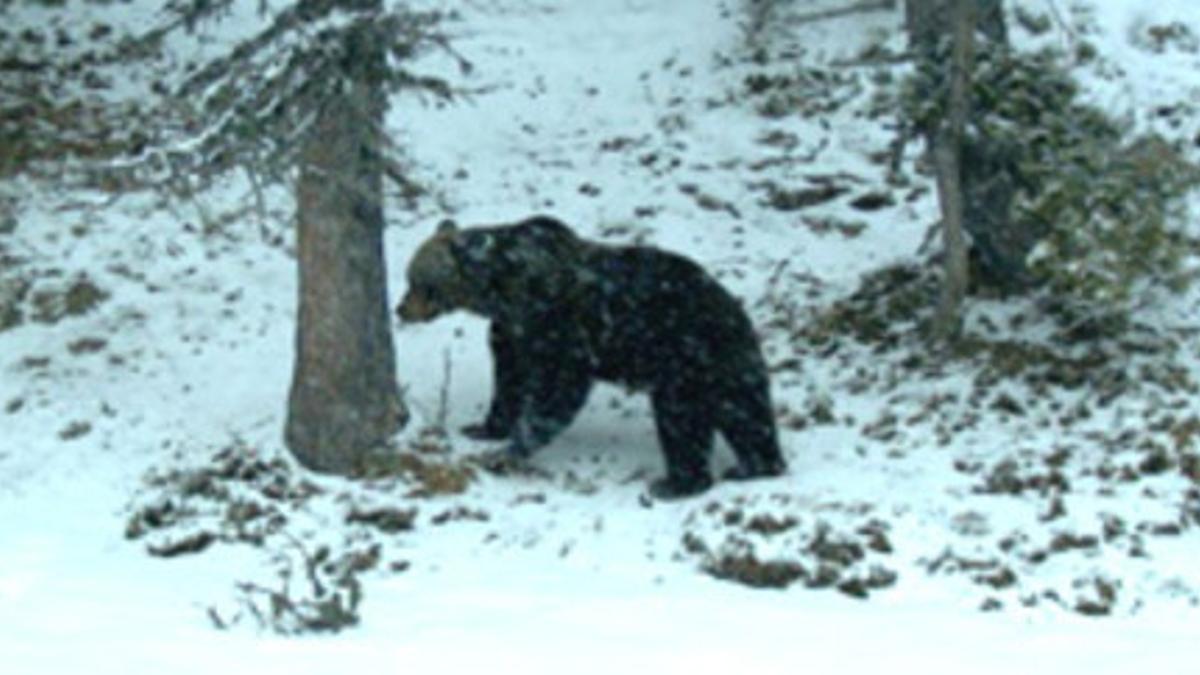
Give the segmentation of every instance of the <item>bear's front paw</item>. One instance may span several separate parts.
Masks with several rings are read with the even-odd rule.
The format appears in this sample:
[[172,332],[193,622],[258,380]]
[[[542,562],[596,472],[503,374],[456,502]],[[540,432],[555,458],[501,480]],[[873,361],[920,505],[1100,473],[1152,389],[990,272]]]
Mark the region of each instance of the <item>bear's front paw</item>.
[[460,429],[462,435],[473,440],[487,441],[500,440],[508,438],[510,434],[500,430],[484,422],[466,425]]
[[492,473],[500,475],[506,475],[511,473],[518,467],[521,462],[520,458],[516,458],[504,450],[494,450],[479,455],[479,463],[482,468]]
[[480,467],[491,473],[502,476],[507,475],[532,473],[532,469],[527,460],[527,455],[510,446],[504,449],[488,451],[477,456],[476,460]]
[[650,485],[649,492],[653,498],[663,501],[671,501],[697,495],[707,490],[713,482],[710,476],[703,476],[684,481],[667,477],[654,480]]

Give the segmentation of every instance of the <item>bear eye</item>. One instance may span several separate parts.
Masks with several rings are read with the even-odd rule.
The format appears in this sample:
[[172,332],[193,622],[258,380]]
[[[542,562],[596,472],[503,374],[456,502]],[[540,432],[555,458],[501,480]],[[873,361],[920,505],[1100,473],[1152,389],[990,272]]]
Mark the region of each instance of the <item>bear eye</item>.
[[413,293],[428,300],[436,299],[439,294],[437,290],[433,285],[427,284],[417,284],[412,287]]

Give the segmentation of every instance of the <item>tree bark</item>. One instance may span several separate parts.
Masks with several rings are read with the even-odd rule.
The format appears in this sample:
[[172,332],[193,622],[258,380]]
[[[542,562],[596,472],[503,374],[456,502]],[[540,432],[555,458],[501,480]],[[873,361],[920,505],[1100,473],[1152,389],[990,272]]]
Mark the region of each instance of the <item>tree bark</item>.
[[952,33],[956,5],[965,3],[973,7],[974,26],[991,42],[1000,45],[1008,45],[1007,31],[1003,10],[1003,0],[908,0],[905,4],[905,25],[912,45],[919,51],[935,48],[939,40]]
[[[1016,192],[1014,151],[989,138],[967,137],[961,144],[958,163],[964,215],[963,226],[970,240],[980,284],[1006,292],[1020,291],[1032,285],[1025,258],[1042,234],[1017,227],[1012,221],[1011,211]],[[980,49],[1008,49],[1002,0],[907,0],[905,7],[906,26],[912,49],[921,67],[945,75],[934,80],[941,83],[921,95],[946,99],[951,76],[945,64],[951,61],[944,42],[955,32],[954,21],[959,6],[966,5],[972,12],[972,39],[977,35],[984,41]],[[936,147],[940,124],[916,130],[923,135],[932,150]],[[986,109],[970,110],[970,115],[987,115]]]
[[347,475],[361,469],[366,455],[383,444],[408,420],[395,379],[395,359],[386,294],[386,274],[383,250],[383,165],[381,132],[386,103],[382,80],[386,65],[382,39],[375,35],[370,22],[364,20],[348,31],[340,71],[341,87],[320,103],[311,130],[304,136],[297,196],[299,295],[295,361],[284,440],[301,464],[314,470]]
[[942,228],[944,247],[944,274],[941,299],[935,319],[934,332],[943,342],[952,342],[960,336],[962,323],[962,303],[966,294],[968,279],[967,253],[964,232],[964,198],[962,188],[962,149],[969,108],[970,78],[973,62],[973,37],[976,19],[970,2],[958,2],[954,8],[953,37],[950,84],[946,101],[947,114],[934,136],[934,158],[936,167],[938,195],[942,216]]

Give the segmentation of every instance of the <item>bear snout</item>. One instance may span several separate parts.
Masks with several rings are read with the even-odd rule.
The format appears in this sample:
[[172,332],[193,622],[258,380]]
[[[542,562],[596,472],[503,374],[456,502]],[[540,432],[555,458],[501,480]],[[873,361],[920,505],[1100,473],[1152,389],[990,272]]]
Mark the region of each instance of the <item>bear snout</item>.
[[423,296],[409,292],[396,307],[396,314],[401,322],[425,322],[434,318],[437,314],[436,308]]

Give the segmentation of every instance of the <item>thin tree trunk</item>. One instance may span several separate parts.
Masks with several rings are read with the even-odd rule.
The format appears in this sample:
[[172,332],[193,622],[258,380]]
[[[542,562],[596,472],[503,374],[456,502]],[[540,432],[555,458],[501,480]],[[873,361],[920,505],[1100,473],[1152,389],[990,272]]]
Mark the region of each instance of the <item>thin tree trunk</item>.
[[[1011,217],[1011,208],[1016,194],[1014,149],[998,143],[996,139],[976,137],[965,140],[959,149],[958,178],[962,195],[965,232],[969,235],[974,264],[972,268],[981,285],[1007,292],[1024,290],[1033,283],[1026,264],[1027,256],[1042,233],[1014,224]],[[1002,0],[907,0],[905,7],[906,26],[913,52],[921,66],[933,73],[949,73],[945,64],[953,60],[944,49],[945,39],[954,33],[958,7],[966,6],[971,12],[972,38],[981,37],[980,50],[1008,50]],[[945,96],[952,76],[948,74],[944,78],[934,77],[929,91],[920,92],[924,96]],[[924,136],[936,160],[936,146],[941,124],[915,130]],[[969,112],[974,116],[987,115],[989,111],[978,109]]]
[[936,132],[933,149],[936,166],[938,195],[942,214],[942,227],[944,246],[944,272],[942,295],[935,320],[935,334],[944,341],[951,342],[960,335],[962,322],[962,305],[968,282],[967,254],[964,233],[964,199],[962,181],[962,149],[968,112],[970,75],[973,62],[973,36],[976,22],[971,2],[959,0],[954,10],[953,27],[953,49],[950,84],[947,99],[947,114]]
[[386,58],[370,23],[365,21],[349,32],[342,67],[345,85],[338,94],[322,102],[313,127],[303,141],[297,198],[299,297],[295,362],[284,440],[300,462],[311,469],[347,475],[361,468],[365,455],[384,444],[408,419],[396,384],[382,240],[383,233],[381,131],[386,102],[381,80]]
[[905,24],[911,43],[919,49],[932,49],[944,35],[953,30],[952,25],[956,5],[964,3],[973,6],[975,10],[973,18],[975,25],[988,40],[998,45],[1007,45],[1008,41],[1003,9],[1003,0],[908,0],[905,4]]

